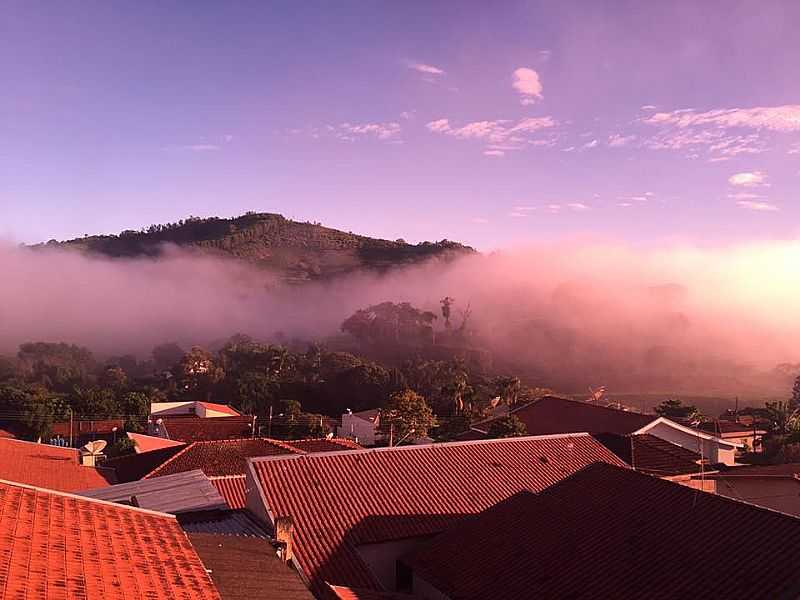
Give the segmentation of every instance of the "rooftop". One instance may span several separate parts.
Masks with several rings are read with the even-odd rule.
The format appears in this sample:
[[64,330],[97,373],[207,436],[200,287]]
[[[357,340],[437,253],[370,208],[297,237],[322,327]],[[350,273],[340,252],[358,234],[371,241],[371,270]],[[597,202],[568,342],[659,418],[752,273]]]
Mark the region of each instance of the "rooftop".
[[463,515],[477,513],[522,490],[539,491],[592,462],[601,461],[624,465],[619,459],[589,435],[527,437],[480,441],[252,459],[251,468],[272,516],[291,516],[294,521],[294,557],[311,582],[312,591],[319,595],[330,593],[325,583],[365,589],[380,589],[355,549],[361,544],[430,535],[445,530]]
[[251,536],[263,538],[269,538],[268,533],[260,523],[246,510],[214,510],[206,511],[183,513],[176,516],[182,528],[188,533],[210,533],[220,535],[243,536]]
[[[589,598],[724,598],[731,600],[758,598],[796,598],[800,592],[795,556],[800,552],[800,519],[606,464],[596,463],[538,494],[522,492],[427,543],[404,560],[415,572],[450,598]],[[766,541],[780,539],[781,545]]]
[[702,458],[699,454],[649,434],[626,435],[612,434],[595,434],[594,437],[626,463],[641,472],[661,477],[666,477],[698,473],[701,469],[699,462]]
[[657,415],[649,415],[608,407],[586,402],[566,399],[553,396],[546,396],[509,412],[525,423],[529,435],[545,435],[563,433],[587,432],[591,434],[600,433],[631,434],[657,419]]
[[134,453],[106,460],[104,466],[109,468],[113,468],[118,482],[126,482],[135,481],[141,479],[182,450],[186,445],[182,444],[163,448],[140,453]]
[[200,470],[195,470],[168,476],[118,484],[99,489],[80,492],[80,495],[112,502],[135,503],[135,506],[172,514],[203,510],[228,509],[227,502],[217,489]]
[[784,463],[786,464],[766,465],[744,465],[726,468],[722,471],[710,475],[706,475],[706,478],[715,479],[745,478],[780,478],[797,479],[800,474],[800,463]]
[[295,572],[278,558],[274,549],[268,540],[255,537],[242,537],[201,533],[189,533],[191,542],[210,574],[224,600],[313,600],[313,597]]
[[225,499],[228,505],[232,509],[241,509],[246,507],[246,486],[245,475],[234,475],[232,476],[225,476],[210,478],[212,484]]
[[216,600],[220,597],[188,539],[173,516],[8,482],[0,483],[0,598],[35,598],[81,600],[130,600],[146,598],[150,600]]
[[127,432],[127,437],[133,441],[135,446],[135,451],[138,453],[142,453],[160,449],[178,446],[183,446],[184,442],[172,440],[160,437],[131,432]]
[[161,426],[169,439],[187,442],[234,439],[252,436],[254,416],[231,416],[202,418],[178,416],[166,416],[161,419]]
[[361,448],[356,444],[343,440],[316,439],[283,441],[267,438],[247,438],[243,439],[207,441],[191,443],[145,476],[156,477],[200,468],[208,477],[235,475],[243,475],[246,471],[246,462],[248,458],[279,455],[298,454],[309,452],[326,452],[334,450],[349,450]]
[[66,448],[0,437],[0,479],[66,492],[109,486],[116,481],[113,470],[103,467],[98,468],[81,465],[79,450],[72,448]]

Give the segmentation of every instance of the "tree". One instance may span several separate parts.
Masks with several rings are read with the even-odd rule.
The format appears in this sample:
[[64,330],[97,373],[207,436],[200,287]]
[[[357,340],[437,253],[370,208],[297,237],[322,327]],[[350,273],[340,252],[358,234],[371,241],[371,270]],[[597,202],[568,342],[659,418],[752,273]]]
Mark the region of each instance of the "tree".
[[155,370],[160,372],[170,370],[181,361],[185,353],[183,349],[176,343],[172,342],[158,345],[152,349],[152,356]]
[[505,438],[522,436],[527,435],[527,429],[525,425],[520,419],[513,415],[509,415],[498,419],[492,422],[488,430],[488,434],[490,438]]
[[450,318],[451,316],[451,310],[452,304],[456,301],[451,297],[448,296],[440,301],[441,307],[441,311],[444,322],[445,328],[449,330],[451,326]]
[[210,400],[213,386],[221,381],[224,377],[224,372],[222,368],[216,365],[213,356],[210,352],[199,346],[195,346],[187,353],[183,357],[178,367],[178,374],[182,391],[191,396],[200,395],[206,400]]
[[436,418],[424,398],[409,388],[391,395],[385,408],[381,411],[380,422],[380,428],[383,433],[390,436],[395,443],[411,435],[418,437],[427,436],[429,430],[437,425]]
[[771,425],[771,433],[778,435],[785,435],[789,433],[796,421],[796,412],[792,408],[788,402],[780,401],[775,402],[770,402],[766,403],[767,414]]
[[434,313],[417,309],[409,303],[396,304],[391,302],[384,302],[358,311],[344,321],[341,327],[342,331],[349,333],[360,341],[372,344],[387,343],[406,343],[410,344],[429,343],[433,340],[433,322],[437,317]]
[[800,408],[800,375],[798,375],[794,382],[790,404],[791,408],[796,410],[796,409]]
[[657,415],[669,418],[679,418],[695,420],[703,418],[696,406],[690,405],[683,405],[680,399],[666,399],[653,409]]
[[18,358],[21,369],[31,381],[39,382],[58,392],[68,392],[76,385],[86,385],[92,383],[92,375],[96,369],[96,365],[93,355],[88,349],[64,343],[58,343],[37,342],[22,344],[19,349]]

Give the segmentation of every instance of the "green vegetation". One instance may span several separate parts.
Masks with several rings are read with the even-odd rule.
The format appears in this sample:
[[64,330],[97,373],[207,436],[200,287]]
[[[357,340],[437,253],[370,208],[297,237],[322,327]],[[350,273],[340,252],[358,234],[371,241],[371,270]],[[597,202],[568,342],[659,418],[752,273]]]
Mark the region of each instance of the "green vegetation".
[[324,227],[316,223],[301,223],[271,213],[249,213],[235,218],[191,218],[164,225],[154,225],[139,231],[124,231],[118,235],[90,236],[62,242],[51,240],[34,248],[63,248],[115,258],[154,257],[162,255],[170,246],[215,256],[243,259],[257,266],[277,272],[283,279],[294,282],[328,278],[362,269],[382,271],[393,267],[417,263],[432,258],[447,259],[475,251],[471,248],[446,240],[411,245],[402,240],[392,241],[371,238]]
[[525,425],[520,419],[513,415],[511,415],[495,420],[490,426],[488,432],[489,437],[494,438],[503,438],[523,436],[527,434],[527,429]]

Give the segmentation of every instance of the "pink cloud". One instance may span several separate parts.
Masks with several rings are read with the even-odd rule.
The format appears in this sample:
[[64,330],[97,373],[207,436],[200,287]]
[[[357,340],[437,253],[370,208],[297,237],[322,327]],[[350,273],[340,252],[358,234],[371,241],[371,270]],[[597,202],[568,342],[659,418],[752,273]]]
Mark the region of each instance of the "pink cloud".
[[535,70],[525,67],[519,67],[513,73],[513,81],[512,86],[521,96],[521,104],[526,105],[533,104],[538,100],[542,98],[543,87],[538,74]]

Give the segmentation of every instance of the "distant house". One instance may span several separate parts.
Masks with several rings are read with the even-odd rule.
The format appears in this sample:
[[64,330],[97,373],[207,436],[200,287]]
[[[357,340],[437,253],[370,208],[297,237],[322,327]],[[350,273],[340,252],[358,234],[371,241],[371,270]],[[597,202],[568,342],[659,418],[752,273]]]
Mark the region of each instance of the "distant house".
[[620,435],[616,434],[594,434],[594,438],[604,445],[634,470],[647,474],[697,487],[697,483],[692,479],[693,475],[704,473],[715,473],[713,466],[702,460],[698,453],[687,449],[649,434]]
[[[711,434],[694,429],[657,415],[628,411],[587,402],[566,399],[554,396],[546,396],[512,410],[509,414],[514,415],[524,423],[529,435],[544,435],[585,432],[592,434],[609,434],[626,435],[649,434],[702,455],[703,460],[712,463],[735,464],[736,452],[742,447],[738,443],[721,439]],[[487,437],[492,419],[472,426],[462,437],[468,436],[473,439],[478,436]]]
[[724,420],[721,419],[702,423],[697,427],[703,431],[730,442],[741,445],[743,449],[750,451],[758,451],[761,447],[761,442],[763,437],[768,431],[764,423],[757,422],[750,419],[750,424],[729,420]]
[[149,429],[149,435],[183,442],[206,441],[253,437],[256,417],[252,416],[239,416],[209,417],[200,418],[190,415],[177,415],[173,416],[156,417],[150,418]]
[[356,412],[348,411],[341,416],[341,424],[338,431],[339,437],[353,440],[362,446],[374,446],[382,437],[379,430],[380,424],[380,409],[372,409]]
[[[147,510],[19,484],[2,481],[0,485],[0,531],[2,535],[0,559],[0,598],[124,599],[175,600],[220,600],[220,595],[205,567],[174,516]],[[51,469],[56,476],[60,470],[52,463]]]
[[109,486],[116,482],[115,471],[105,467],[97,467],[92,464],[85,465],[81,453],[78,449],[55,446],[19,440],[0,438],[0,480],[12,481],[24,484],[66,492]]
[[[800,517],[800,463],[788,463],[777,465],[756,465],[738,466],[705,476],[705,489],[719,495],[743,501]],[[695,480],[700,478],[696,475]]]
[[[478,515],[464,520],[441,535],[404,555],[399,569],[407,588],[415,597],[440,600],[476,600],[488,598],[566,598],[577,599],[612,598],[723,598],[730,600],[797,598],[800,593],[800,566],[796,558],[800,548],[800,519],[699,491],[612,465],[596,462],[537,494],[524,490]],[[780,540],[780,543],[761,543],[757,540]]]
[[103,439],[111,445],[117,438],[125,435],[124,429],[125,421],[121,419],[89,420],[76,419],[71,422],[67,421],[54,423],[51,427],[52,437],[66,440],[73,447],[80,447],[91,441]]
[[233,408],[227,405],[200,401],[184,401],[182,402],[158,402],[151,403],[150,413],[150,417],[180,416],[195,416],[199,418],[204,418],[234,416],[241,416],[241,414]]
[[461,522],[467,515],[476,514],[522,490],[540,491],[597,460],[621,466],[625,463],[587,434],[516,438],[313,454],[276,456],[249,459],[245,485],[247,508],[270,529],[283,531],[285,538],[291,540],[292,562],[318,598],[331,598],[333,593],[329,585],[374,591],[396,591],[398,584],[397,560],[433,536]]

